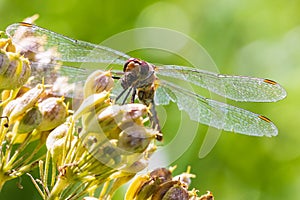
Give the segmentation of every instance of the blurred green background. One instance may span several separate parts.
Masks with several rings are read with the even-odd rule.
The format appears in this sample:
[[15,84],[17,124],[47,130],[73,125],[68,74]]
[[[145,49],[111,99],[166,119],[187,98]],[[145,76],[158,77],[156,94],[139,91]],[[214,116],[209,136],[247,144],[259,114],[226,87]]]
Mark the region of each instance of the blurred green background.
[[[216,145],[206,157],[199,159],[198,154],[207,126],[200,125],[197,136],[188,150],[174,163],[178,165],[176,172],[185,171],[188,165],[192,165],[192,172],[197,175],[192,186],[204,193],[208,190],[212,191],[217,199],[251,200],[300,199],[300,137],[299,133],[300,121],[297,115],[300,109],[300,55],[300,1],[294,0],[267,0],[263,1],[255,0],[251,1],[241,0],[187,0],[165,1],[92,1],[64,0],[40,1],[0,0],[0,30],[4,30],[7,25],[21,20],[36,13],[41,16],[36,24],[54,31],[78,39],[98,43],[117,33],[134,28],[152,26],[168,28],[179,31],[191,37],[206,49],[217,65],[220,73],[261,77],[275,80],[285,87],[288,93],[288,97],[282,101],[275,103],[231,103],[235,105],[270,117],[279,129],[279,136],[271,138],[258,138],[223,132]],[[14,180],[7,184],[0,193],[0,200],[17,199],[40,199],[28,176],[22,176],[23,189],[18,189],[16,183],[20,180]],[[169,116],[178,113],[176,106],[172,105],[166,107]],[[171,59],[154,60],[166,64],[181,64]],[[165,141],[170,141],[168,130],[172,127],[172,122],[168,122],[164,130],[168,135]],[[122,199],[123,191],[119,191],[114,199]],[[147,53],[138,55],[142,58],[148,58]]]

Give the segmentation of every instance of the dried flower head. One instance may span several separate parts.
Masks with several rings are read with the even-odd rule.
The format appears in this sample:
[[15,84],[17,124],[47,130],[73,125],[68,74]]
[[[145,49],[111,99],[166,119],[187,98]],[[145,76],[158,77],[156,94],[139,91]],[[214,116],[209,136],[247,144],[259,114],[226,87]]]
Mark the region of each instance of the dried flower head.
[[[127,191],[125,198],[127,200],[140,200],[144,199],[161,200],[173,200],[177,199],[184,200],[197,200],[195,199],[202,200],[208,200],[210,195],[210,199],[213,200],[213,197],[211,193],[198,197],[197,190],[193,189],[190,192],[188,189],[190,181],[189,179],[196,176],[190,173],[190,168],[185,172],[181,174],[174,177],[173,178],[172,173],[175,168],[176,167],[168,169],[164,168],[158,168],[147,174],[143,174],[136,177],[131,184]],[[207,199],[204,198],[207,197]]]

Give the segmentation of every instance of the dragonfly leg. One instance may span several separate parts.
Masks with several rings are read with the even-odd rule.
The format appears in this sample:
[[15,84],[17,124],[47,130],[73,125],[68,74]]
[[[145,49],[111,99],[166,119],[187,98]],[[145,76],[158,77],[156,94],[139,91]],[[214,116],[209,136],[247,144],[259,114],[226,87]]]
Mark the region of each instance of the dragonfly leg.
[[136,94],[136,88],[134,88],[131,99],[131,103],[134,103],[135,98]]
[[150,111],[151,113],[149,115],[150,120],[152,124],[152,128],[158,130],[159,134],[156,135],[156,139],[159,141],[162,141],[163,138],[160,125],[159,122],[159,121],[155,107],[154,101],[153,100],[150,104]]
[[118,96],[117,96],[115,101],[117,102],[121,97],[122,95],[123,97],[123,95],[127,90],[129,88],[124,89]]
[[117,76],[112,76],[113,79],[119,80],[121,78]]
[[125,97],[123,100],[122,105],[124,105],[127,99],[133,88],[131,86]]
[[[128,97],[132,90],[133,90],[131,100],[131,101],[129,102],[134,103],[135,98],[136,94],[136,88],[134,87],[130,87],[129,91],[127,92],[125,98],[123,100],[122,104],[126,104],[125,103]],[[119,100],[128,89],[128,88],[124,89],[116,98],[116,102]]]

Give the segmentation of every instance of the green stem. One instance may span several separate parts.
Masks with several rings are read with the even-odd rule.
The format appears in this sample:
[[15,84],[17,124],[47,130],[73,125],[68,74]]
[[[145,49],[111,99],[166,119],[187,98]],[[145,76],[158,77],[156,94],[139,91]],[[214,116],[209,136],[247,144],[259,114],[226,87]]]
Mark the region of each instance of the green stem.
[[[4,159],[7,160],[7,163],[4,165],[3,170],[6,171],[10,170],[12,168],[13,164],[17,158],[20,154],[19,153],[23,151],[28,144],[28,143],[30,140],[32,136],[32,134],[28,134],[26,137],[26,138],[22,144],[15,150],[14,154],[10,159],[8,155],[11,155],[7,153],[6,152]],[[10,152],[10,151],[13,145],[10,145],[8,149],[7,148],[7,152],[11,153]]]
[[14,178],[16,177],[13,177],[5,175],[5,172],[1,171],[0,172],[0,190],[1,192],[2,188],[6,182]]
[[65,177],[59,176],[61,177],[58,177],[57,181],[53,188],[52,189],[50,194],[48,198],[46,199],[49,200],[58,200],[63,191],[65,190],[67,186],[69,186],[70,183],[68,179]]

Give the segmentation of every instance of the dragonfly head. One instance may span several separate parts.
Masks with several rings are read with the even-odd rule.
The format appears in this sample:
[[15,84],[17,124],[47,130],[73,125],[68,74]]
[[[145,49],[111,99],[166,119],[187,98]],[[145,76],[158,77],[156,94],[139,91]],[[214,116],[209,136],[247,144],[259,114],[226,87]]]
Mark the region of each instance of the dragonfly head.
[[149,77],[149,73],[150,75],[154,73],[154,66],[151,64],[145,61],[135,58],[129,58],[124,65],[123,71],[126,73],[138,73],[141,79],[145,78],[144,79]]
[[148,64],[144,61],[140,60],[136,58],[131,58],[129,59],[128,59],[124,65],[123,71],[126,72],[133,70],[135,68],[140,66],[144,64]]

